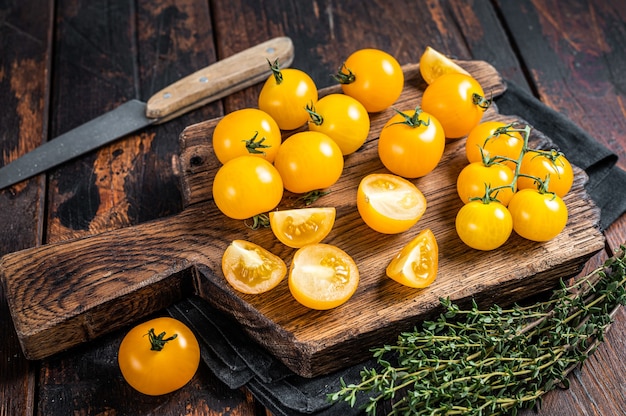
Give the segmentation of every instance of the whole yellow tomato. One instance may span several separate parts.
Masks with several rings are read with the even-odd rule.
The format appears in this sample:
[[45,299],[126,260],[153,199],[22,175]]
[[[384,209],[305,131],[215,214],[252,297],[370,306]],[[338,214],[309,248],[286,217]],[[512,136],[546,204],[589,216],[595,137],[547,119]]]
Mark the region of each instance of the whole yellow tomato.
[[184,323],[169,317],[159,317],[140,324],[131,329],[123,339],[118,352],[118,363],[124,379],[136,390],[147,395],[160,395],[172,392],[182,387],[192,379],[198,368],[200,359],[200,351],[198,342],[192,331]]

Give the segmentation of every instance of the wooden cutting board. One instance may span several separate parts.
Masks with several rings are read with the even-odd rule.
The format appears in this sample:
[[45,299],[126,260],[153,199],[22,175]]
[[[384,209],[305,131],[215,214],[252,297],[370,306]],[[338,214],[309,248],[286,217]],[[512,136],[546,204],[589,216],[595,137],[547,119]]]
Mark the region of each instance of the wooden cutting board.
[[[377,156],[376,141],[383,124],[394,114],[392,109],[371,116],[371,137],[359,151],[346,157],[343,177],[314,206],[335,206],[338,212],[335,227],[324,242],[337,245],[352,256],[360,269],[361,283],[355,295],[346,304],[329,311],[312,311],[300,305],[290,295],[286,280],[268,294],[245,295],[234,292],[223,278],[220,264],[223,251],[233,239],[248,239],[281,256],[289,266],[294,251],[278,242],[269,229],[251,230],[241,221],[228,219],[218,211],[211,197],[212,179],[219,165],[211,146],[211,133],[218,120],[211,120],[188,127],[180,136],[184,210],[178,215],[73,241],[51,244],[8,254],[0,260],[0,274],[21,347],[28,359],[41,359],[132,323],[191,294],[197,294],[214,306],[236,317],[246,332],[298,374],[308,377],[326,373],[370,357],[369,348],[394,342],[400,331],[409,330],[438,311],[441,296],[464,304],[473,298],[481,305],[505,305],[556,286],[559,279],[577,274],[586,260],[603,248],[605,239],[598,229],[599,212],[583,189],[587,176],[576,167],[574,188],[565,199],[570,215],[565,231],[548,243],[529,242],[514,234],[503,247],[487,253],[468,248],[459,240],[454,228],[454,218],[462,204],[455,189],[457,175],[466,163],[463,140],[448,141],[441,164],[427,176],[413,181],[428,199],[426,214],[411,230],[399,235],[382,235],[371,230],[361,221],[355,204],[357,184],[365,174],[385,171]],[[385,277],[384,270],[388,262],[415,234],[430,227],[438,240],[440,255],[437,281],[424,290],[409,289]],[[478,79],[488,95],[498,96],[506,87],[497,71],[485,62],[467,61],[459,63]],[[406,86],[395,107],[401,110],[415,109],[425,85],[415,64],[405,67]],[[500,115],[494,105],[485,113],[484,120],[517,120]],[[286,194],[280,208],[299,207],[297,195]],[[531,140],[535,146],[545,146],[550,140],[534,129]],[[341,90],[337,86],[320,91],[320,96]]]

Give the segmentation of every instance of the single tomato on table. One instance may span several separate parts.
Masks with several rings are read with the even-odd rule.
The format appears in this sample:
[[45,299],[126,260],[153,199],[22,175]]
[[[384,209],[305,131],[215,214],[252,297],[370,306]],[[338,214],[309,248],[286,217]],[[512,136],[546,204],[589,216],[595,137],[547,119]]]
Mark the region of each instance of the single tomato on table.
[[365,142],[369,133],[370,127],[370,120],[368,112],[362,104],[354,98],[344,94],[330,94],[320,99],[317,103],[307,106],[307,110],[310,115],[309,130],[321,132],[327,135],[335,141],[344,155],[348,155],[359,149]]
[[358,268],[352,257],[341,249],[333,245],[319,243],[306,245],[296,251],[293,258],[289,273],[288,282],[291,294],[299,303],[311,309],[324,310],[335,308],[348,301],[358,288],[360,277]]
[[391,174],[369,174],[362,179],[357,189],[357,209],[364,222],[375,231],[386,234],[395,234],[403,232],[412,227],[424,214],[427,204],[426,199],[421,191],[411,182],[399,176]]
[[244,240],[233,240],[224,252],[221,264],[223,273],[227,282],[235,289],[240,292],[248,294],[257,294],[266,292],[277,286],[283,279],[286,275],[287,271],[286,265],[282,259],[255,243]]
[[341,150],[335,141],[324,133],[312,131],[302,131],[294,134],[286,139],[281,146],[275,160],[274,165],[280,174],[285,189],[293,193],[305,193],[330,187],[338,181],[343,171],[344,159]]
[[349,56],[335,75],[335,79],[340,83],[343,92],[361,102],[368,112],[373,113],[384,110],[393,104],[401,95],[404,85],[404,74],[402,68],[396,59],[388,53],[377,49],[368,48],[355,51]]
[[548,241],[560,234],[567,224],[568,218],[568,211],[567,207],[561,198],[556,194],[544,192],[534,189],[527,188],[519,190],[513,197],[509,203],[508,208],[512,216],[513,228],[517,234],[526,239],[539,242]]
[[462,207],[457,214],[455,221],[455,228],[460,239],[469,247],[479,250],[487,251],[495,249],[503,245],[509,238],[513,228],[513,221],[512,216],[507,207],[496,201],[486,200],[474,200],[469,202]]
[[308,104],[317,102],[318,98],[318,91],[314,81],[306,72],[295,68],[291,68],[281,69],[277,60],[270,67],[273,73],[265,82],[260,92],[258,99],[258,107],[270,115],[282,130],[291,130],[296,129],[304,125],[310,117],[305,109]]
[[271,211],[269,214],[270,226],[277,239],[287,246],[294,248],[300,248],[305,245],[309,244],[320,243],[331,231],[335,221],[336,211],[335,207],[312,207],[305,208]]
[[465,136],[480,123],[485,110],[490,106],[490,101],[485,99],[483,90],[478,81],[471,76],[460,73],[447,73],[436,78],[424,91],[420,107],[426,112],[432,115],[440,122],[444,129],[446,138],[453,139]]
[[246,155],[252,155],[262,157],[272,163],[282,141],[281,131],[278,125],[272,117],[264,111],[253,108],[244,108],[227,114],[216,124],[212,137],[212,143],[214,151],[219,161],[223,164],[236,157]]
[[381,131],[377,146],[379,158],[385,167],[394,174],[407,178],[416,178],[424,176],[432,171],[439,163],[443,155],[445,144],[445,136],[443,128],[436,118],[416,107],[417,109],[398,113],[389,119]]
[[179,389],[189,382],[196,372],[200,361],[200,350],[198,342],[192,331],[184,323],[169,317],[160,317],[141,323],[130,330],[123,339],[120,345],[118,353],[118,363],[124,379],[136,390],[147,395],[163,395]]
[[386,275],[390,278],[406,286],[414,288],[425,288],[434,282],[436,278],[438,269],[438,245],[435,237],[430,228],[422,231],[401,249],[401,250],[391,261],[386,269]]
[[265,159],[249,155],[247,156],[240,156],[230,160],[220,167],[215,175],[212,187],[212,192],[214,201],[220,211],[227,216],[234,219],[248,219],[269,211],[275,208],[281,201],[283,194],[283,181],[277,169]]

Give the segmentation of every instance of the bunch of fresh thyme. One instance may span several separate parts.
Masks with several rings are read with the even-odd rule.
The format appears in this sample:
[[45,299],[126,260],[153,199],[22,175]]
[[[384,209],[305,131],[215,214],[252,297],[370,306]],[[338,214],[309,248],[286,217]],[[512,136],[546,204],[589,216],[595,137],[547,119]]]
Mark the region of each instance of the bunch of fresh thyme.
[[603,266],[567,285],[563,282],[550,299],[527,306],[516,305],[508,310],[495,306],[488,310],[481,310],[474,304],[470,310],[462,310],[449,300],[441,299],[445,311],[435,321],[423,322],[422,329],[400,334],[396,345],[373,349],[379,367],[361,370],[361,383],[348,385],[341,379],[342,389],[328,396],[331,401],[345,400],[353,407],[359,394],[369,394],[369,400],[364,408],[368,415],[377,414],[377,406],[385,403],[390,415],[425,415],[452,414],[473,415],[516,414],[518,409],[531,407],[540,404],[542,395],[560,385],[568,385],[567,375],[601,343],[615,311],[620,304],[626,303],[626,246],[622,245],[619,252],[605,262]]

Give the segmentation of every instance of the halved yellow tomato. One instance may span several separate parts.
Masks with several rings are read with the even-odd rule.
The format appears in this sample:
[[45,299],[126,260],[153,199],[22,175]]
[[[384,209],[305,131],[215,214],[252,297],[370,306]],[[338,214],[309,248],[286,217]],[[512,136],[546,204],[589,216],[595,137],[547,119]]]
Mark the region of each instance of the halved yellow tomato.
[[441,75],[452,72],[461,73],[469,75],[467,71],[453,61],[453,60],[428,45],[420,58],[419,67],[420,73],[427,84],[431,84],[435,79]]
[[294,298],[303,305],[309,308],[319,310],[326,310],[334,308],[348,301],[356,291],[360,278],[356,263],[348,253],[333,245],[319,243],[307,245],[297,250],[293,258],[288,278],[289,288]]
[[357,208],[362,219],[369,227],[380,233],[393,234],[404,232],[414,225],[422,216],[426,209],[427,204],[426,199],[420,190],[411,182],[399,176],[392,174],[369,174],[362,179],[357,190]]
[[336,213],[335,207],[312,207],[307,208],[273,211],[269,212],[270,226],[275,236],[284,244],[293,248],[299,248],[305,245],[319,243],[329,234],[334,224]]
[[257,244],[244,240],[234,240],[227,248],[224,253],[222,259],[222,270],[227,281],[233,288],[243,293],[250,294],[257,294],[266,292],[275,287],[281,282],[286,275],[287,269],[285,262],[280,258]]
[[400,252],[392,259],[386,269],[386,275],[399,283],[412,288],[424,288],[433,283],[437,275],[438,267],[438,245],[435,236],[429,228],[420,232],[417,236],[404,246]]

